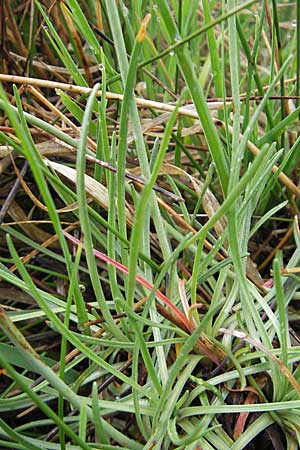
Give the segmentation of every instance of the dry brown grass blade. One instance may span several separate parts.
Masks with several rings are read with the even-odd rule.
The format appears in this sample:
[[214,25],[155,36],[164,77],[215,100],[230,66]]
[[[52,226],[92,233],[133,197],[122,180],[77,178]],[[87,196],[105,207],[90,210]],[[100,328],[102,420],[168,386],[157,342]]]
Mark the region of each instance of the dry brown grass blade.
[[13,147],[8,145],[1,145],[0,148],[0,159],[2,159],[10,155],[13,151]]
[[259,270],[261,270],[265,268],[273,259],[275,257],[276,253],[279,249],[282,249],[288,240],[289,240],[293,233],[293,226],[291,226],[284,235],[276,246],[271,252],[259,266]]
[[[156,117],[144,119],[141,119],[141,129],[144,135],[152,137],[163,137],[164,133],[164,128],[162,125],[168,121],[170,117],[170,113],[164,113]],[[199,133],[203,134],[203,129],[198,119],[194,124],[188,127],[183,127],[180,133],[181,137],[185,137],[194,135]],[[128,145],[134,141],[134,137],[132,131],[130,130],[128,138]],[[178,126],[174,125],[173,132],[176,132]]]
[[[97,181],[88,175],[85,175],[85,185],[87,194],[101,206],[107,210],[109,203],[109,196],[107,188]],[[76,182],[76,170],[70,167],[49,160],[45,160],[45,163],[55,171],[59,173],[75,184]],[[133,215],[128,207],[126,207],[126,215],[127,221],[131,226],[133,222]]]
[[10,0],[6,0],[4,3],[5,13],[6,11],[8,37],[11,43],[12,42],[13,43],[15,48],[18,48],[23,57],[27,57],[27,50],[22,38],[20,31],[15,19],[15,15],[12,9],[12,3]]
[[[60,141],[55,138],[52,140],[44,141],[44,142],[36,144],[36,147],[39,151],[41,155],[49,157],[54,156],[70,155],[74,156],[76,153],[76,149],[61,141]],[[5,159],[7,155],[9,156],[13,151],[13,147],[7,146],[0,146],[0,159],[3,158],[0,162],[0,175],[2,170],[5,170],[11,161],[10,158]],[[24,180],[19,175],[19,171],[15,164],[14,165],[16,174],[17,174],[24,189],[35,204],[43,210],[47,211],[47,207],[39,201],[30,190]],[[90,155],[86,155],[86,159],[107,169],[113,172],[118,171],[115,167],[101,160],[99,160]],[[154,185],[153,189],[163,194],[168,197],[173,201],[180,202],[184,199],[166,190],[157,185]],[[125,177],[140,187],[145,186],[145,181],[129,172],[125,172]],[[77,204],[75,202],[65,207],[57,210],[58,213],[68,212],[77,209]]]
[[[164,113],[156,117],[144,119],[141,119],[141,130],[143,134],[156,137],[158,134],[153,132],[153,130],[157,127],[167,122],[170,117],[170,113]],[[134,140],[134,134],[133,134],[131,126],[129,124],[129,129],[128,134],[127,143],[130,144],[135,141]]]
[[31,223],[30,219],[29,219],[24,211],[15,200],[12,202],[8,211],[8,213],[13,220],[19,224],[20,228],[22,228],[23,232],[33,240],[40,243],[46,241],[50,237],[49,233],[48,233]]
[[78,127],[64,114],[49,101],[39,90],[34,87],[30,85],[26,85],[26,89],[38,99],[38,101],[48,108],[50,111],[54,112],[55,116],[59,117],[64,123],[69,125],[70,127],[75,129],[78,133]]
[[[76,134],[80,134],[80,129],[81,128],[76,125],[64,114],[54,105],[49,101],[35,88],[31,86],[27,86],[27,89],[40,101],[51,111],[56,115],[54,116],[60,117],[63,122],[67,124],[74,130]],[[88,138],[88,142],[90,146],[93,150],[96,150],[97,146],[97,145],[89,136]]]
[[[39,245],[42,247],[46,248],[52,246],[57,246],[57,235],[53,235]],[[23,264],[24,264],[28,263],[31,259],[35,257],[39,254],[39,250],[35,249],[34,249],[26,255],[20,258],[21,259]],[[74,222],[76,223],[70,225],[66,227],[64,231],[71,231],[77,227],[79,223],[80,222]],[[16,265],[12,265],[9,269],[11,272],[15,272],[17,269]]]
[[[70,74],[69,70],[63,67],[47,64],[37,56],[35,56],[31,63],[32,65],[35,69],[39,69],[49,73],[49,72],[57,76],[60,74],[69,76]],[[9,55],[17,61],[24,62],[26,61],[26,58],[10,50]],[[91,74],[98,73],[99,71],[99,64],[95,64],[89,67],[89,69]],[[85,70],[81,68],[77,68],[78,72],[82,74],[85,74]],[[46,74],[45,76],[45,80],[47,78]]]
[[[6,221],[4,225],[7,226],[12,226],[22,224],[35,224],[33,225],[40,224],[52,224],[52,221],[50,220],[37,220],[30,219],[32,220],[21,221],[7,222]],[[60,224],[63,225],[72,225],[72,222],[62,221],[60,221]]]
[[[17,176],[24,190],[35,205],[40,209],[46,212],[48,212],[48,208],[35,196],[28,186],[21,174],[15,163],[14,159],[12,157],[12,163]],[[70,212],[75,210],[79,207],[78,206],[77,202],[73,202],[73,203],[62,208],[56,210],[58,214],[63,213]]]
[[[59,89],[81,94],[87,94],[91,92],[90,88],[65,83],[61,83],[34,78],[22,77],[11,75],[0,74],[0,81],[12,83],[18,83],[55,89]],[[149,100],[139,98],[135,98],[137,106],[145,108],[152,108],[158,110],[170,112],[174,110],[175,106]],[[287,177],[282,171],[277,178],[294,194],[300,199],[300,189],[292,182],[288,176]],[[178,113],[198,120],[198,116],[193,105],[188,105],[188,107],[182,107],[178,108]],[[108,92],[106,94],[107,99],[122,101],[124,95]],[[252,142],[248,140],[248,148],[256,157],[260,152],[259,148],[255,146]],[[223,102],[206,102],[211,109],[217,109],[221,107],[223,108]],[[214,119],[216,125],[224,128],[224,123],[218,119]],[[278,168],[275,164],[272,168],[273,173],[278,172]],[[231,126],[228,125],[228,131],[232,134],[233,130]],[[97,95],[101,96],[102,94],[100,89]]]
[[[92,89],[87,87],[74,85],[70,83],[63,83],[42,79],[34,78],[3,74],[0,74],[0,81],[4,82],[29,85],[52,89],[58,89],[79,94],[89,94]],[[171,112],[175,109],[174,105],[164,103],[145,99],[137,97],[135,97],[135,102],[138,107],[153,109],[162,111]],[[182,107],[178,108],[178,113],[189,117],[198,118],[196,112],[191,112],[192,104],[188,107]],[[109,100],[123,101],[124,95],[110,92],[106,92],[106,98]],[[208,108],[212,110],[221,109],[225,106],[223,101],[217,101],[215,102],[207,102]],[[103,92],[99,90],[97,94],[100,98]]]
[[[75,153],[75,149],[67,144],[57,140],[55,139],[46,141],[36,144],[36,148],[40,151],[41,155],[49,157],[53,156],[74,155]],[[4,145],[0,147],[0,174],[2,174],[5,170],[11,163],[11,155],[18,157],[14,153],[14,149],[12,146]]]
[[[0,74],[0,81],[14,83],[24,84],[62,90],[82,94],[87,94],[91,92],[91,88],[69,84],[49,81],[40,79],[16,76],[12,75]],[[138,98],[134,98],[137,106],[145,108],[152,108],[158,110],[170,112],[174,110],[175,106],[154,101]],[[300,191],[296,185],[291,180],[288,176],[287,177],[282,171],[277,178],[294,194],[300,199]],[[193,105],[188,105],[188,107],[182,107],[178,108],[178,114],[179,114],[198,119],[198,116]],[[123,95],[109,92],[106,92],[106,98],[108,99],[122,101],[123,99]],[[223,102],[218,101],[216,102],[207,102],[208,107],[213,110],[223,108],[224,104]],[[256,156],[260,153],[259,148],[255,146],[252,142],[248,140],[247,145],[252,154]],[[225,124],[218,119],[214,119],[216,125],[224,128]],[[275,164],[272,168],[273,173],[278,172],[278,168]],[[231,126],[228,125],[228,130],[232,135],[233,131]],[[101,89],[100,91],[99,89],[98,96],[102,95]]]
[[280,273],[283,275],[296,274],[300,273],[300,267],[293,267],[289,268],[285,268],[280,270]]
[[[55,82],[41,79],[16,76],[12,75],[0,74],[0,81],[12,83],[27,84],[29,85],[62,90],[80,94],[87,94],[91,92],[91,88],[64,83]],[[154,101],[139,98],[135,98],[135,101],[138,106],[145,108],[152,108],[158,110],[170,112],[174,110],[175,106]],[[285,186],[299,198],[300,198],[300,191],[296,185],[281,171],[278,178]],[[189,107],[182,107],[178,108],[178,114],[179,114],[198,119],[198,116],[193,105],[189,105]],[[108,99],[122,101],[123,99],[123,95],[109,92],[106,92],[106,98]],[[211,109],[216,109],[223,108],[224,104],[223,102],[218,101],[216,102],[207,102],[208,107]],[[259,154],[260,150],[252,142],[248,140],[248,148],[255,156]],[[216,125],[224,128],[225,126],[223,122],[218,119],[214,119]],[[275,164],[272,169],[273,173],[278,172],[278,168]],[[228,130],[232,135],[233,131],[232,127],[228,125]],[[101,89],[100,91],[99,89],[98,96],[102,95]]]

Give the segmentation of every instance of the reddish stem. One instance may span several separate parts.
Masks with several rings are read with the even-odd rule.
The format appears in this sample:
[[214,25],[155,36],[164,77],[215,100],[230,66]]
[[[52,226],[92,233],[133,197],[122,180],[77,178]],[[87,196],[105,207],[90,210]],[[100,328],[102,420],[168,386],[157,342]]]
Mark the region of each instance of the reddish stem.
[[[168,306],[181,321],[184,324],[185,328],[191,332],[194,330],[194,327],[178,307],[174,305],[168,297],[164,295],[158,288],[155,292],[156,297],[160,299],[164,304]],[[128,268],[122,264],[112,258],[97,250],[93,249],[93,252],[96,257],[101,260],[116,267],[119,271],[127,275],[128,275]],[[136,275],[136,281],[140,284],[145,287],[150,291],[153,289],[153,284],[149,282],[144,278],[140,275]],[[81,242],[70,234],[64,231],[64,234],[69,240],[77,245]]]

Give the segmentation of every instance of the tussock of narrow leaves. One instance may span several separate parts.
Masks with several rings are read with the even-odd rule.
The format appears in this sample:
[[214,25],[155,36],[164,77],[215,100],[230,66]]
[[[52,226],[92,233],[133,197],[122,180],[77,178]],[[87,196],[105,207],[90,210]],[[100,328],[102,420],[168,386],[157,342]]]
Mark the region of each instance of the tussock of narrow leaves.
[[210,2],[193,0],[149,2],[133,1],[2,1],[0,5],[1,28],[0,93],[0,449],[128,449],[132,450],[295,449],[299,447],[300,390],[299,386],[300,332],[299,309],[300,241],[299,224],[300,4],[275,1]]

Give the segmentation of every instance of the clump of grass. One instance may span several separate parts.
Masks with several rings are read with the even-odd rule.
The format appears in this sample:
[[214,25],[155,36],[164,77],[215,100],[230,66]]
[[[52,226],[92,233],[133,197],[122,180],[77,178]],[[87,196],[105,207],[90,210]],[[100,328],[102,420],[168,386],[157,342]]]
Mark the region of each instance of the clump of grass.
[[2,175],[0,290],[2,297],[0,312],[1,342],[0,448],[29,449],[205,449],[298,448],[300,417],[298,318],[299,283],[298,170],[299,26],[300,6],[265,1],[226,2],[190,1],[128,2],[67,0],[49,5],[45,2],[3,2],[1,7],[6,19],[0,80]]

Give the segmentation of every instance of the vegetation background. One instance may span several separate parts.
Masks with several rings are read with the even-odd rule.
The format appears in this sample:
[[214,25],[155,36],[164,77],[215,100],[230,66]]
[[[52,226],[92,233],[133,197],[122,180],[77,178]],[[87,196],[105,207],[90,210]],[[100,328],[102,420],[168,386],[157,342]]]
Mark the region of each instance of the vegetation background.
[[300,2],[272,0],[176,0],[86,0],[0,1],[0,110],[0,224],[0,328],[0,449],[128,449],[133,450],[298,449],[300,440],[299,293],[300,232],[299,227]]

